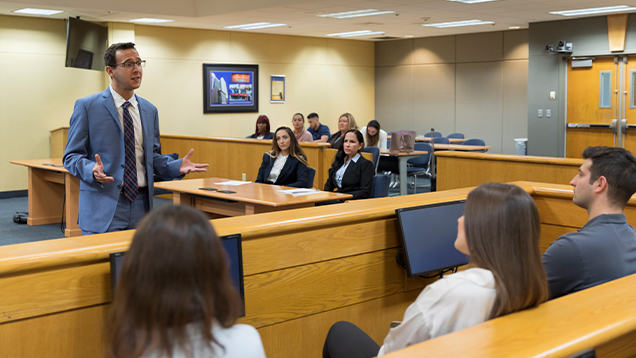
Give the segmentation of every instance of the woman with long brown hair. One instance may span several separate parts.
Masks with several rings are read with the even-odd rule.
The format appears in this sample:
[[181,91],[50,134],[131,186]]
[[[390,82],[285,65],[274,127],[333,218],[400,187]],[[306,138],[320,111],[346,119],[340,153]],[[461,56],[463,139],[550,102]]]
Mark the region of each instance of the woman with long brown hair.
[[272,142],[272,150],[268,152],[264,153],[261,165],[258,172],[256,183],[263,183],[293,187],[304,188],[309,188],[313,187],[312,172],[308,165],[306,156],[295,137],[291,129],[287,127],[280,127],[276,130],[274,139]]
[[538,305],[548,300],[548,287],[538,244],[540,232],[539,214],[532,198],[521,188],[511,185],[490,183],[479,186],[469,193],[465,206],[464,215],[458,219],[458,233],[455,243],[456,249],[470,256],[469,268],[441,279],[425,287],[414,303],[409,306],[400,325],[391,328],[381,347],[351,322],[338,322],[332,326],[324,346],[323,357],[336,358],[342,357],[353,358],[379,356],[430,339],[479,324],[485,321]]
[[240,312],[238,293],[231,282],[224,250],[208,219],[203,213],[186,206],[167,206],[151,212],[141,223],[126,254],[111,310],[108,344],[110,356],[125,358],[151,357],[155,358],[172,357],[248,357],[261,358],[265,356],[259,334],[253,327],[242,324],[235,324]]

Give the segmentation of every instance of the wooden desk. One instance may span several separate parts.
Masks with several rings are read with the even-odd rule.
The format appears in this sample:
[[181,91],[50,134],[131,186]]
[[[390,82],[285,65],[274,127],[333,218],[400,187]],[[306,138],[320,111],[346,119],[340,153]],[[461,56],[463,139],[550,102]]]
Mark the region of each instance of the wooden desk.
[[448,144],[432,144],[436,151],[437,150],[441,150],[464,151],[480,151],[484,152],[490,149],[492,149],[492,146],[482,146],[470,145]]
[[81,230],[77,227],[79,195],[79,180],[70,174],[62,165],[62,158],[47,159],[11,161],[11,163],[28,167],[28,203],[29,215],[26,223],[31,226],[48,224],[61,222],[65,218],[66,223],[65,236],[81,236]]
[[[247,221],[243,216],[211,220],[218,235],[242,233],[246,315],[241,321],[258,328],[268,357],[287,358],[319,356],[330,325],[340,320],[348,320],[359,326],[380,344],[388,332],[390,321],[402,319],[404,312],[431,280],[409,277],[394,261],[400,245],[394,209],[464,199],[471,188],[396,197],[358,200],[342,204],[252,215]],[[0,252],[0,357],[104,357],[104,331],[111,299],[108,253],[126,250],[134,234],[133,230],[120,232],[4,246]],[[563,185],[517,182],[519,186],[531,194],[537,205],[541,220],[541,247],[543,251],[558,235],[578,230],[587,220],[587,212],[573,204],[571,187]],[[566,320],[554,321],[545,316],[537,332],[550,327],[563,333],[583,324]],[[513,352],[540,343],[540,339],[527,332],[515,337]],[[480,345],[496,347],[505,331],[501,329],[481,338]],[[636,200],[632,198],[625,209],[628,222],[636,221]],[[588,306],[588,312],[604,319],[606,306]],[[603,339],[610,340],[616,335],[611,322],[603,320],[608,334]],[[578,336],[569,342],[583,343],[588,336]],[[630,309],[636,305],[625,301]]]
[[496,319],[399,350],[385,356],[389,358],[462,357],[484,358],[523,357],[567,357],[590,348],[596,349],[596,357],[633,357],[636,349],[636,275],[631,275],[547,302],[536,308],[519,312]]
[[[293,188],[257,183],[249,183],[238,186],[220,185],[214,183],[228,181],[228,179],[218,178],[206,178],[156,183],[155,187],[173,192],[173,201],[175,205],[188,205],[193,206],[202,211],[226,217],[231,216],[249,215],[267,212],[294,209],[315,206],[315,203],[319,202],[348,199],[352,198],[352,195],[339,193],[321,192],[314,194],[295,197],[280,191]],[[202,187],[210,187],[222,190],[229,190],[237,192],[232,194],[201,190]]]
[[567,185],[578,172],[579,166],[583,163],[583,159],[496,154],[477,153],[453,151],[436,152],[437,162],[438,190],[444,190],[474,186],[490,182],[507,182],[523,180]]
[[[467,139],[459,138],[448,138],[449,142],[452,143],[461,143],[465,141]],[[431,137],[416,137],[415,141],[418,142],[429,142],[431,141]],[[387,136],[387,139],[391,139],[391,135]]]
[[413,158],[429,153],[426,151],[398,152],[393,152],[389,150],[383,150],[380,154],[385,155],[394,156],[398,158],[399,168],[400,190],[400,195],[407,195],[407,160]]

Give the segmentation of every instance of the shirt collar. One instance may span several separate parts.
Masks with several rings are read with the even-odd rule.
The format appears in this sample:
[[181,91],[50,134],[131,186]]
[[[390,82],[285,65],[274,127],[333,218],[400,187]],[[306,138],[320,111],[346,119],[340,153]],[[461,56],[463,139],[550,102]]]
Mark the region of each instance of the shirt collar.
[[618,214],[602,214],[595,217],[587,222],[579,231],[584,229],[584,228],[602,224],[626,224],[626,217],[624,213]]
[[[109,88],[113,97],[116,108],[120,108],[127,100],[125,99],[111,87],[113,86],[111,85],[110,84]],[[138,108],[138,103],[136,98],[136,94],[135,94],[128,100],[134,108]]]
[[361,156],[360,153],[357,153],[351,160],[356,163],[357,163],[357,162]]

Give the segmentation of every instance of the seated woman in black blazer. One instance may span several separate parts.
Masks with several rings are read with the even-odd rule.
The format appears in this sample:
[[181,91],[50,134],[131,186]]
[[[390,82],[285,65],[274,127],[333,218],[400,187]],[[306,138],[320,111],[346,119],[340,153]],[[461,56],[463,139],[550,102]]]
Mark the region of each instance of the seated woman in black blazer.
[[343,193],[352,194],[354,199],[362,199],[370,197],[374,174],[373,164],[360,154],[364,146],[364,140],[361,132],[355,129],[351,129],[345,133],[342,146],[338,151],[329,172],[329,177],[324,187],[325,191],[335,191]]
[[255,133],[245,138],[258,139],[273,139],[273,134],[270,130],[270,123],[268,117],[265,115],[259,115],[256,122]]
[[306,156],[303,151],[290,128],[286,127],[280,127],[276,130],[272,146],[272,150],[264,154],[262,162],[258,172],[256,183],[265,183],[292,187],[305,188],[312,188],[313,184],[307,162]]

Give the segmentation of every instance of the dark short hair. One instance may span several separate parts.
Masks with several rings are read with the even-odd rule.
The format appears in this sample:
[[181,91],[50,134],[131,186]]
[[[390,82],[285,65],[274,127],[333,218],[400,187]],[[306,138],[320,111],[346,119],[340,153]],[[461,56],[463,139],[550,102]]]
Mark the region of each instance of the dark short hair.
[[110,46],[106,51],[104,55],[104,61],[106,66],[113,67],[117,65],[116,60],[116,52],[119,50],[135,49],[135,44],[131,42],[126,42],[124,43],[116,43]]
[[305,119],[302,113],[298,112],[299,113],[295,113],[292,118],[292,120],[294,116],[295,117],[296,115],[300,116],[304,123]]
[[314,112],[310,113],[307,117],[307,119],[314,118],[318,118],[319,120],[319,117],[317,113]]
[[602,146],[595,146],[593,147],[587,147],[583,152],[583,159],[591,159],[592,163],[590,167],[590,185],[602,176],[607,180],[608,186],[608,198],[611,203],[617,206],[624,207],[632,196],[636,191],[636,158],[628,151],[622,148]]

